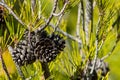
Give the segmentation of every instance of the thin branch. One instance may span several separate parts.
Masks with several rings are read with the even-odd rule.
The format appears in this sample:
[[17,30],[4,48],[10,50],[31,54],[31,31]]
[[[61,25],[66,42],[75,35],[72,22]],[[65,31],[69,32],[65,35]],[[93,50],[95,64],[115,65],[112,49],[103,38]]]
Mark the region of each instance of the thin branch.
[[59,25],[64,14],[65,13],[62,13],[59,18],[54,29],[54,31],[56,31]]
[[9,73],[6,66],[2,55],[2,50],[0,46],[0,57],[2,64],[3,69],[5,72],[8,78],[8,80],[11,80]]
[[89,35],[89,31],[88,28],[89,30],[88,26],[91,18],[91,2],[88,0],[86,0],[86,6],[85,19],[85,33],[86,41],[88,44]]
[[[60,32],[60,33],[74,41],[78,42],[81,46],[82,42],[82,41],[76,37],[73,36],[65,32],[58,28],[57,29],[56,31]],[[56,27],[52,24],[49,25],[53,28],[54,28]]]
[[98,49],[98,51],[100,51],[104,43],[103,39]]
[[79,3],[78,8],[78,15],[77,20],[76,31],[76,35],[79,39],[80,37],[80,23],[81,11],[81,3]]
[[54,3],[53,9],[50,16],[47,20],[45,24],[46,25],[41,26],[43,27],[38,28],[38,30],[34,32],[37,32],[39,30],[40,31],[46,28],[49,24],[53,17],[53,13],[55,13],[57,6],[58,0],[55,0]]
[[114,46],[110,52],[105,56],[101,58],[102,61],[109,57],[115,49],[116,47],[116,45],[114,45]]
[[69,3],[68,0],[66,0],[64,5],[61,11],[57,14],[53,13],[54,16],[59,16],[59,18],[56,24],[56,26],[54,30],[55,32],[58,27],[63,16],[65,12],[64,12],[68,3]]
[[8,5],[2,2],[0,2],[0,6],[1,5],[7,9],[11,15],[15,16],[14,17],[20,24],[25,25],[25,23],[14,13]]
[[[78,42],[81,46],[82,42],[82,41],[76,37],[73,36],[65,32],[58,28],[57,29],[56,31],[60,32],[60,33],[74,41]],[[49,25],[53,28],[54,28],[56,27],[52,24]]]
[[[98,38],[100,29],[100,23],[101,21],[100,16],[99,18],[96,29],[96,37],[98,41],[99,42]],[[101,43],[98,49],[99,52],[102,47],[104,43],[104,40],[101,40]]]
[[99,18],[96,30],[96,34],[95,47],[96,47],[94,61],[93,59],[93,63],[90,73],[90,75],[92,75],[95,68],[98,55],[98,53],[99,49],[102,49],[101,48],[103,44],[103,42],[100,46],[99,48],[98,50],[98,32],[100,20],[100,18]]
[[59,29],[56,30],[61,33],[72,40],[78,42],[81,46],[82,42],[79,38],[78,38],[71,35]]
[[64,5],[60,12],[58,13],[53,13],[54,16],[59,16],[64,13],[65,9],[66,9],[67,5],[69,2],[70,1],[66,0]]
[[84,0],[81,0],[81,8],[82,20],[83,31],[85,32],[85,15],[84,4]]
[[36,0],[31,0],[31,6],[32,16],[34,13],[35,6],[36,4]]
[[[80,25],[81,13],[81,1],[78,5],[78,14],[76,27],[76,36],[79,40],[80,38],[80,28],[81,30]],[[82,58],[83,60],[85,56],[85,54],[84,56],[82,49],[81,51],[82,45],[82,43],[78,45],[78,48],[80,52],[80,54]]]
[[15,64],[19,74],[23,80],[25,80],[25,77],[19,65]]
[[95,68],[98,55],[98,40],[95,41],[96,47],[95,56],[93,61],[93,65],[91,69],[90,74],[92,75]]
[[88,27],[91,20],[91,32],[93,32],[93,0],[86,0],[86,7],[85,20],[85,30],[86,42],[88,42],[89,38],[89,28]]
[[[69,38],[73,40],[74,41],[78,42],[80,45],[82,42],[82,41],[76,37],[73,36],[63,31],[58,28],[57,28],[56,32],[57,31]],[[54,24],[50,23],[49,25],[54,29],[56,26]],[[41,16],[42,19],[46,22],[46,21],[45,17]]]
[[42,4],[41,6],[41,0],[38,0],[38,5],[39,3],[38,7],[38,11],[37,16],[38,14],[38,19],[40,19],[42,10],[41,9]]

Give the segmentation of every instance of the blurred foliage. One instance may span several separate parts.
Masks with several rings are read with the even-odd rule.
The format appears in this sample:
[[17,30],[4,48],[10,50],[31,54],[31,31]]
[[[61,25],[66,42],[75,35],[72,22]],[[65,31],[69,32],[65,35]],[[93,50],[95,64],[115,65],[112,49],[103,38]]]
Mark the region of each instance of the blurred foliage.
[[[55,0],[36,0],[36,5],[34,9],[33,8],[34,11],[31,10],[31,0],[5,0],[6,4],[10,5],[9,6],[17,15],[26,25],[25,26],[21,25],[6,9],[6,15],[4,15],[5,21],[6,23],[4,31],[3,30],[4,35],[0,34],[0,46],[1,46],[3,50],[3,54],[2,54],[6,65],[12,80],[20,80],[20,77],[16,69],[15,65],[9,52],[8,53],[7,45],[12,45],[13,47],[15,42],[16,44],[21,39],[25,29],[29,26],[31,30],[35,30],[36,28],[41,26],[45,23],[43,19],[41,19],[41,16],[46,16],[44,17],[48,18],[51,12],[53,5],[53,1]],[[118,39],[118,35],[120,34],[118,29],[120,29],[119,27],[120,23],[118,21],[117,24],[119,24],[112,27],[112,26],[115,21],[120,16],[119,12],[120,2],[119,0],[95,0],[97,5],[94,8],[93,20],[94,30],[96,30],[96,26],[100,26],[99,36],[98,36],[100,40],[103,39],[104,43],[98,54],[100,58],[101,58],[106,55],[111,51],[116,43],[115,50],[112,53],[106,60],[109,64],[110,70],[110,76],[107,74],[106,79],[108,75],[111,80],[116,80],[120,79],[120,75],[119,71],[120,71],[119,67],[120,65],[119,61],[120,55],[120,43]],[[77,42],[71,40],[66,37],[66,47],[64,51],[53,61],[49,64],[49,66],[51,74],[50,78],[52,78],[55,80],[70,80],[73,75],[74,77],[76,70],[80,67],[82,68],[81,69],[85,66],[86,62],[81,63],[82,59],[83,58],[79,55],[81,54],[78,47],[79,46]],[[72,35],[76,36],[76,30],[78,3],[79,5],[80,0],[70,0],[70,4],[68,6],[66,10],[66,13],[63,18],[59,27],[64,31]],[[30,65],[24,66],[22,68],[23,73],[24,73],[26,78],[28,78],[32,75],[32,80],[42,80],[43,76],[43,73],[41,65],[39,61],[36,61],[36,62]],[[86,46],[82,48],[82,49],[86,56],[88,57],[95,52],[95,47],[91,40],[90,45],[90,50],[88,50]],[[7,77],[3,69],[0,60],[0,80],[7,80]],[[64,0],[59,0],[57,12],[61,10],[64,4]],[[57,19],[58,18],[53,18],[52,22],[55,24]],[[81,29],[80,31],[80,35],[84,37],[83,33],[84,33]],[[100,25],[98,25],[99,15],[100,17]],[[51,29],[48,29],[49,32],[52,32]],[[95,40],[95,37],[92,37],[93,41]],[[37,75],[34,75],[36,72],[37,71]],[[82,26],[82,22],[80,23],[81,25],[79,26]],[[94,33],[91,35],[95,35],[95,31]],[[84,41],[84,38],[82,38],[82,41]],[[117,45],[116,40],[118,40]],[[93,57],[95,55],[92,55],[92,59]],[[99,2],[99,1],[103,1],[104,2]],[[118,15],[116,14],[118,11]],[[104,5],[101,4],[103,3]],[[90,53],[88,54],[85,53]]]

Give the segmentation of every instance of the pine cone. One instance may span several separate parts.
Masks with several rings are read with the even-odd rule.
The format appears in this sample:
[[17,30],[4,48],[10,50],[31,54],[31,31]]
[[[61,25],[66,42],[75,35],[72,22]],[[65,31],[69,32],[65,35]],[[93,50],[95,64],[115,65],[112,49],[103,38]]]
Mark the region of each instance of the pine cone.
[[44,30],[40,31],[38,31],[37,34],[39,41],[41,38],[45,38],[48,37],[48,33]]
[[22,66],[26,64],[27,66],[27,64],[31,64],[31,63],[35,62],[36,58],[34,55],[34,48],[31,46],[30,45],[28,42],[29,41],[23,40],[21,40],[16,46],[14,49],[13,53],[12,54],[13,59],[15,62],[16,63],[20,66]]
[[59,52],[55,46],[55,44],[51,39],[47,38],[42,38],[44,39],[40,39],[40,43],[39,41],[36,46],[37,46],[35,49],[35,54],[37,58],[38,56],[38,59],[42,62],[49,62],[53,60],[54,58],[55,60],[55,58]]
[[34,49],[36,45],[36,41],[37,35],[36,37],[35,32],[30,32],[30,35],[29,33],[28,29],[27,32],[26,30],[23,36],[24,40],[28,41],[31,45]]
[[23,36],[23,39],[21,40],[20,41],[16,46],[14,49],[13,53],[12,54],[13,59],[15,62],[16,63],[20,66],[22,66],[26,64],[26,65],[29,64],[30,64],[36,61],[36,58],[39,56],[35,56],[34,53],[34,49],[35,49],[38,38],[44,37],[45,30],[44,32],[43,30],[40,34],[40,32],[36,34],[33,30],[33,32],[30,32],[30,35],[28,30],[26,30]]
[[39,30],[36,34],[34,31],[30,32],[30,35],[29,32],[30,31],[26,30],[23,36],[24,39],[29,41],[34,48],[36,47],[36,43],[39,42],[40,39],[42,38],[46,38],[48,35],[49,34],[45,31],[44,30],[40,31]]
[[63,40],[63,38],[58,35],[53,34],[50,36],[46,36],[45,38],[45,36],[40,38],[39,42],[36,44],[35,52],[34,52],[37,58],[42,62],[49,62],[55,59],[56,57],[60,52],[61,50],[62,52],[65,46],[65,40]]
[[53,40],[56,46],[59,51],[63,51],[63,50],[65,47],[65,40],[64,40],[62,36],[61,38],[61,36],[54,33],[50,36],[51,41],[52,40]]

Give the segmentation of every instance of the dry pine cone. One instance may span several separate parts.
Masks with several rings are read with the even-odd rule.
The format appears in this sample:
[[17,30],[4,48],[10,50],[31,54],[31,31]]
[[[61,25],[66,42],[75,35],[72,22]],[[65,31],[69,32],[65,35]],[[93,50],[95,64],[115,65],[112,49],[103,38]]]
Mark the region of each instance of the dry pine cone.
[[37,57],[38,55],[38,59],[42,62],[49,62],[55,59],[58,54],[62,51],[63,51],[63,50],[65,46],[65,40],[61,37],[59,36],[61,35],[52,34],[51,36],[47,36],[43,38],[42,36],[39,41],[36,45],[35,52],[34,52]]

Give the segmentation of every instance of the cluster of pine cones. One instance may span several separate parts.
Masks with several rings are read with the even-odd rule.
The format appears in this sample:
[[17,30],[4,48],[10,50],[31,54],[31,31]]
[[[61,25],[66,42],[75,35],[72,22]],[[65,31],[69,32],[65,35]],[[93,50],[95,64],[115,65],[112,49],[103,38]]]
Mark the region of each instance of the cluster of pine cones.
[[13,59],[15,62],[16,63],[20,66],[21,66],[33,63],[34,62],[37,60],[39,60],[43,63],[49,62],[55,59],[58,54],[65,48],[65,41],[59,34],[53,33],[51,35],[47,35],[49,34],[44,30],[40,31],[34,32],[25,31],[24,36],[23,34],[23,39],[21,39],[13,50],[12,55]]

